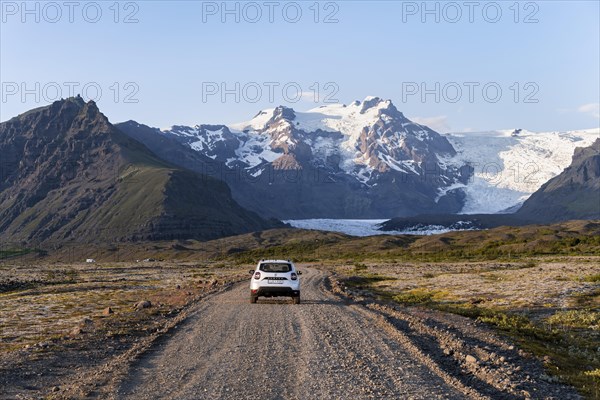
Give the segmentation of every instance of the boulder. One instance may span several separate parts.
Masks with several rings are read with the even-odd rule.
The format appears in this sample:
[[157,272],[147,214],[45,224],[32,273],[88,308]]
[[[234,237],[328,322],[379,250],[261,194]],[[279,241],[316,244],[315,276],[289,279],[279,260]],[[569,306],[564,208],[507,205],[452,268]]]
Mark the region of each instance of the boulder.
[[134,306],[135,309],[139,310],[152,307],[152,303],[148,300],[144,300],[137,302]]

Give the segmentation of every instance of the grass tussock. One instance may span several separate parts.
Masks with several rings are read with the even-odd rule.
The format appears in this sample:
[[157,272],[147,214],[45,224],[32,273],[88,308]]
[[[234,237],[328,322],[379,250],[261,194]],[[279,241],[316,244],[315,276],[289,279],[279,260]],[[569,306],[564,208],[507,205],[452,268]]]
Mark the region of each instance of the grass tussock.
[[596,274],[594,274],[581,278],[581,281],[586,282],[592,283],[596,283],[600,282],[600,273]]
[[570,327],[575,328],[596,330],[600,330],[600,311],[583,309],[581,310],[577,310],[559,311],[546,319],[547,323],[554,326]]
[[357,272],[366,271],[368,268],[369,267],[365,264],[356,262],[355,264],[354,262],[354,271]]
[[428,304],[437,301],[441,301],[447,297],[449,293],[445,291],[425,289],[421,288],[415,288],[393,296],[392,299],[400,303],[409,304]]
[[346,281],[346,284],[351,287],[359,288],[363,288],[368,287],[379,282],[386,281],[392,281],[397,279],[394,277],[387,276],[371,273],[364,273],[366,274],[357,275],[353,276]]

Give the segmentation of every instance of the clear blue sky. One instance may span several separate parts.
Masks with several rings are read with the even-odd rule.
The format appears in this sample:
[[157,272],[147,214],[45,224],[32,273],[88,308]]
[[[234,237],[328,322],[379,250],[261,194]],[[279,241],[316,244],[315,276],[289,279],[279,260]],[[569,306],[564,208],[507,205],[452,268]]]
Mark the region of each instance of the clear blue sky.
[[[441,131],[483,130],[520,127],[535,131],[585,129],[599,126],[598,107],[600,100],[600,10],[598,1],[488,2],[478,2],[470,9],[461,0],[448,7],[446,2],[427,2],[427,9],[440,11],[426,15],[421,2],[359,1],[315,2],[255,2],[229,2],[226,7],[240,11],[225,15],[221,2],[169,1],[107,2],[80,2],[71,10],[58,0],[59,10],[45,2],[28,2],[29,13],[22,9],[22,2],[3,1],[0,45],[1,121],[56,98],[57,88],[66,98],[72,85],[78,93],[86,84],[88,97],[95,97],[98,86],[103,91],[98,105],[113,123],[131,119],[153,126],[166,127],[176,124],[229,123],[250,119],[259,109],[285,104],[301,111],[317,106],[311,95],[318,87],[321,97],[338,89],[334,98],[346,103],[372,95],[390,99],[409,117],[428,122]],[[240,87],[239,103],[231,93],[224,99],[207,91],[223,84],[235,91],[237,81]],[[287,100],[292,100],[298,89],[305,93],[298,103],[287,102],[281,87],[288,84]],[[269,85],[276,84],[272,103],[269,98]],[[303,12],[298,22],[292,23],[298,9]],[[432,91],[422,99],[422,88]],[[337,22],[323,23],[327,16]],[[253,82],[262,89],[260,97]],[[97,17],[97,4],[103,15]],[[127,16],[134,23],[123,23]]]

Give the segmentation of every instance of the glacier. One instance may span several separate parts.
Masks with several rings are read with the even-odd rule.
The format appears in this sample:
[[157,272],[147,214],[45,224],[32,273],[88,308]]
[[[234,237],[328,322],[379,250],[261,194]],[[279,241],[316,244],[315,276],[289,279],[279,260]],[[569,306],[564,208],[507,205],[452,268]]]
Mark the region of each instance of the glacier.
[[445,135],[457,152],[455,156],[442,160],[449,165],[471,165],[475,172],[467,184],[454,184],[449,187],[455,189],[461,187],[466,194],[466,201],[461,213],[466,214],[491,213],[499,213],[505,210],[517,207],[546,182],[563,171],[570,163],[576,147],[588,147],[600,136],[600,128],[586,130],[539,132],[523,130],[518,134],[514,134],[514,130],[501,130],[481,132],[450,133]]
[[[379,229],[380,224],[388,220],[382,219],[303,219],[301,220],[285,220],[284,223],[287,223],[296,228],[302,229],[328,231],[343,233],[352,236],[363,237],[377,235],[393,235],[397,234],[426,235],[440,234],[452,231],[440,225],[431,225],[423,226],[418,229],[398,231],[383,231]],[[455,230],[473,230],[471,229],[452,229]]]

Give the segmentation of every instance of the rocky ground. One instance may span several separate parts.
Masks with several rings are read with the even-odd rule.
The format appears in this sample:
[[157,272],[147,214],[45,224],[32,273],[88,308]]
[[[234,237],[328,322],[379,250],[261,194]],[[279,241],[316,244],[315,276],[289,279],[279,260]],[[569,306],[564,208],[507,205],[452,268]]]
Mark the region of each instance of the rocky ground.
[[[580,262],[560,267],[540,263],[524,265],[398,265],[375,265],[304,266],[302,304],[293,306],[287,299],[248,301],[246,266],[150,263],[48,267],[1,266],[0,297],[0,374],[1,398],[207,398],[252,398],[256,392],[265,398],[300,399],[390,398],[505,399],[579,399],[577,391],[549,375],[544,361],[478,320],[436,310],[375,298],[374,293],[386,290],[402,293],[420,288],[426,281],[439,298],[457,296],[483,304],[499,301],[494,306],[527,300],[526,307],[569,304],[580,289],[592,291],[596,283],[584,280],[598,270],[596,263]],[[493,291],[493,287],[514,276],[515,290]],[[541,284],[526,286],[527,276]],[[524,292],[531,286],[538,296]],[[466,292],[469,283],[478,291]],[[553,288],[552,281],[565,283]],[[375,276],[394,279],[371,279]]]
[[[38,319],[46,336],[26,334],[17,339],[15,332],[19,322],[25,334],[30,323],[2,320],[2,355],[0,359],[0,398],[255,398],[253,393],[261,392],[265,398],[300,399],[346,399],[350,391],[356,399],[381,398],[518,399],[522,398],[557,399],[580,398],[575,390],[547,377],[543,363],[510,341],[494,333],[486,325],[464,317],[427,309],[382,303],[356,293],[325,268],[315,269],[304,265],[302,304],[294,305],[286,299],[268,300],[261,298],[258,304],[248,304],[247,282],[233,283],[244,276],[245,267],[227,268],[223,266],[175,265],[150,265],[138,266],[71,266],[78,274],[70,273],[72,282],[62,282],[66,277],[56,275],[54,285],[40,285],[47,277],[35,275],[21,287],[16,287],[17,267],[3,267],[5,289],[0,298],[3,318],[12,309],[12,314],[25,315],[18,309],[27,310],[35,320],[34,304],[48,306],[46,318],[58,311],[57,304],[48,303],[47,292],[73,291],[80,283],[78,320],[64,325],[51,319]],[[92,277],[107,291],[104,303],[91,287]],[[119,271],[129,269],[132,277],[115,279]],[[112,293],[119,281],[124,292]]]
[[341,289],[356,301],[371,302],[378,300],[392,306],[403,306],[426,313],[444,311],[445,319],[451,318],[447,313],[458,314],[486,324],[517,343],[519,347],[543,361],[545,369],[542,378],[550,382],[567,382],[575,386],[588,398],[600,399],[600,260],[596,257],[540,257],[511,262],[432,263],[358,263],[332,266],[343,282]]
[[220,291],[239,278],[239,269],[226,268],[222,265],[158,263],[160,262],[118,263],[24,265],[0,264],[0,388],[0,398],[43,398],[63,393],[63,397],[79,397],[87,393],[99,396],[115,370],[120,368],[185,317],[187,309],[208,294]]
[[600,288],[599,282],[593,278],[600,273],[600,260],[596,257],[582,257],[580,258],[565,258],[557,260],[534,259],[512,262],[488,262],[454,263],[450,262],[436,263],[362,263],[335,266],[334,268],[341,276],[365,278],[372,281],[370,287],[396,293],[417,292],[430,292],[435,295],[437,300],[449,302],[455,301],[470,302],[483,307],[512,310],[519,307],[527,312],[546,317],[554,311],[575,306],[578,300],[586,295],[595,296]]

